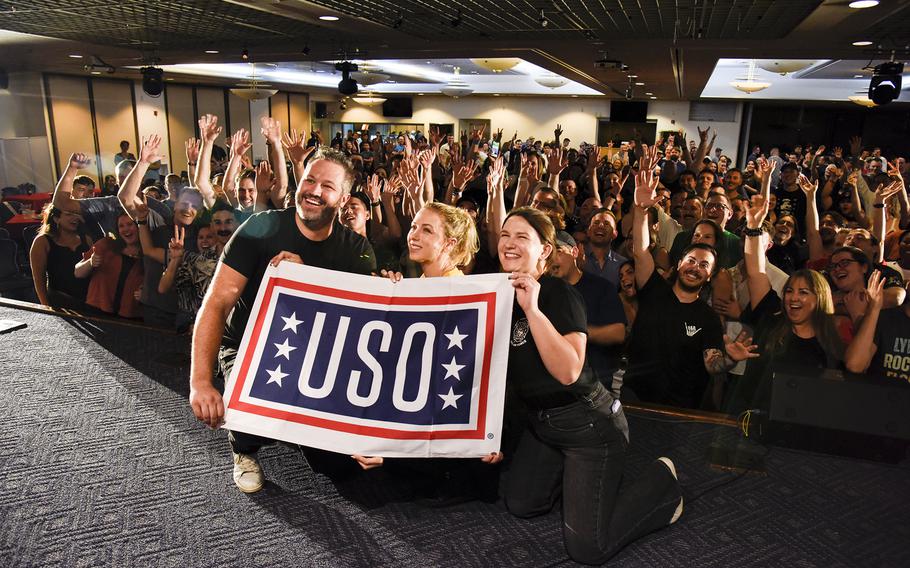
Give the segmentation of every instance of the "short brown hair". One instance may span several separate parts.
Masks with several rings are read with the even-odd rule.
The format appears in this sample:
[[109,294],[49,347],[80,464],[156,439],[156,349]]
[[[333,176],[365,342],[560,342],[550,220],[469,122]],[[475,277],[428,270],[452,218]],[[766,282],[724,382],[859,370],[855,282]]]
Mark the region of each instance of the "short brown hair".
[[[511,210],[503,222],[503,226],[512,216],[518,216],[525,220],[535,231],[543,244],[550,245],[553,252],[557,249],[556,238],[556,230],[549,216],[539,210],[529,207],[520,207]],[[553,257],[552,252],[546,260],[545,270],[549,269]]]

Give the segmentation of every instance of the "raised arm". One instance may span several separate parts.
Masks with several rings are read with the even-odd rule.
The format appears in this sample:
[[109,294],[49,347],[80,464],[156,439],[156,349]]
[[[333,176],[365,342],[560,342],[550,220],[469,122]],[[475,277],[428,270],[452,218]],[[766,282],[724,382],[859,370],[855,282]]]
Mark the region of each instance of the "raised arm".
[[550,150],[547,154],[548,160],[547,164],[548,182],[548,186],[558,192],[560,174],[568,165],[568,159],[564,154],[560,144],[554,149]]
[[237,193],[237,189],[238,179],[244,155],[251,147],[249,140],[249,133],[241,128],[231,136],[229,144],[230,155],[223,182],[223,192],[229,204],[233,207],[239,207],[239,199]]
[[53,206],[61,210],[80,213],[81,209],[78,201],[71,196],[72,192],[73,182],[79,169],[85,169],[90,163],[90,159],[84,153],[75,153],[70,156],[68,164],[55,188],[53,196]]
[[194,183],[202,195],[206,208],[214,207],[215,195],[211,182],[211,157],[215,141],[222,131],[222,127],[218,126],[217,115],[206,114],[199,119],[198,123],[202,144],[198,164],[195,171]]
[[295,188],[297,187],[304,176],[305,167],[307,158],[316,150],[317,146],[305,147],[305,132],[301,131],[298,135],[297,129],[292,129],[290,133],[284,131],[283,136],[282,144],[287,154],[291,161],[295,179]]
[[[389,232],[389,236],[396,241],[400,240],[402,236],[402,229],[398,218],[395,201],[397,188],[394,182],[394,178],[390,178],[384,182],[380,196],[385,212],[384,219]],[[378,177],[374,174],[374,178]]]
[[174,237],[171,238],[168,249],[168,263],[160,279],[158,286],[158,294],[165,294],[171,290],[175,281],[177,271],[183,259],[184,251],[185,228],[174,225]]
[[487,211],[489,215],[489,220],[487,227],[489,251],[497,251],[499,237],[506,214],[504,195],[505,186],[504,182],[506,170],[502,154],[494,161],[487,178],[488,199],[487,206]]
[[146,202],[142,201],[135,209],[133,217],[137,224],[141,247],[144,255],[161,264],[165,263],[165,249],[161,247],[156,247],[154,244],[151,231],[148,225],[149,210]]
[[279,120],[269,117],[261,117],[261,132],[268,142],[270,151],[269,153],[272,169],[275,175],[275,180],[268,194],[273,206],[279,209],[283,208],[285,199],[288,189],[288,178],[283,145],[282,146],[281,127]]
[[762,195],[755,195],[747,206],[746,217],[746,228],[744,232],[745,245],[744,250],[747,284],[753,309],[760,303],[771,289],[771,285],[766,270],[766,250],[768,242],[768,235],[762,229],[762,224],[768,213],[769,204]]
[[140,149],[139,160],[124,180],[118,192],[118,198],[124,208],[132,218],[136,220],[137,208],[145,204],[140,194],[141,185],[146,172],[151,164],[162,159],[160,152],[161,137],[153,134],[142,141],[142,145]]
[[424,204],[434,201],[435,193],[432,178],[432,166],[437,157],[437,149],[431,146],[430,148],[423,150],[418,153],[418,161],[422,170],[422,178],[423,178],[421,199]]
[[864,373],[868,368],[877,350],[877,346],[874,341],[875,337],[875,332],[883,304],[883,290],[884,280],[876,269],[870,276],[866,291],[867,307],[858,329],[852,341],[846,349],[844,360],[847,370],[854,373]]
[[632,237],[632,249],[635,262],[635,279],[639,288],[643,287],[653,275],[655,265],[649,249],[650,245],[650,235],[648,227],[648,209],[659,202],[656,190],[660,180],[654,175],[654,168],[657,162],[657,146],[650,147],[642,145],[643,154],[640,160],[640,167],[635,179],[636,184],[634,198]]
[[185,154],[187,159],[188,171],[188,179],[194,181],[196,178],[196,172],[198,165],[202,145],[202,141],[198,140],[194,137],[191,137],[185,141]]
[[818,182],[812,182],[801,173],[798,179],[798,184],[806,196],[806,217],[805,221],[806,229],[806,239],[809,250],[809,260],[816,260],[825,256],[825,252],[819,232],[819,227],[820,223],[818,209],[816,201],[816,196],[818,188]]

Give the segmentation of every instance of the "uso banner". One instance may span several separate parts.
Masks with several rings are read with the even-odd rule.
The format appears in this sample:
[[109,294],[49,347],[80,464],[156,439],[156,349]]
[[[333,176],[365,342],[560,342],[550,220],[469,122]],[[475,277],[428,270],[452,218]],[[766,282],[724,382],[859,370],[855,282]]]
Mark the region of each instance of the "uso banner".
[[283,262],[266,270],[224,395],[226,428],[346,454],[394,457],[477,457],[500,449],[509,331],[514,291],[505,274],[406,280],[398,282]]

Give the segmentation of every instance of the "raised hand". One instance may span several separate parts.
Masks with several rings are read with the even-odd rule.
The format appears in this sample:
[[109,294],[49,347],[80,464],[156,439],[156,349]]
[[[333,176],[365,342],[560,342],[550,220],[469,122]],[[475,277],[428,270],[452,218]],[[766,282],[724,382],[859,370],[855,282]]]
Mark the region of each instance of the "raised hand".
[[758,346],[752,343],[752,338],[745,332],[741,332],[736,339],[731,341],[729,337],[725,335],[724,337],[726,354],[734,361],[740,361],[759,357],[759,353],[757,353]]
[[437,157],[437,150],[435,146],[421,151],[417,155],[419,163],[425,170],[425,171],[429,169]]
[[903,184],[901,180],[896,180],[885,186],[881,184],[876,188],[876,201],[881,197],[881,202],[887,202],[904,190]]
[[272,181],[271,177],[272,171],[270,164],[268,160],[262,160],[256,168],[255,183],[257,192],[267,192],[270,190]]
[[843,155],[843,149],[839,146],[837,146],[833,148],[833,153],[836,159],[841,159]]
[[374,174],[367,179],[366,190],[372,203],[380,200],[382,189],[382,185],[381,180],[377,174]]
[[883,302],[883,292],[884,280],[879,270],[874,270],[869,278],[866,290],[866,296],[868,304],[868,308],[875,310],[881,309]]
[[249,134],[245,129],[241,128],[233,133],[229,140],[229,148],[231,157],[237,156],[244,157],[247,152],[252,146]]
[[762,157],[758,157],[756,165],[756,171],[759,177],[762,181],[769,180],[776,168],[776,162],[770,161]]
[[162,139],[159,135],[154,134],[142,140],[142,145],[140,149],[140,161],[147,163],[153,163],[161,160],[163,156],[161,155],[159,150]]
[[769,203],[761,194],[752,196],[750,201],[746,207],[746,217],[747,227],[751,229],[756,229],[761,227],[762,223],[767,216],[769,211]]
[[199,155],[201,151],[202,140],[198,140],[194,137],[190,137],[185,142],[185,151],[188,164],[197,164]]
[[465,164],[460,165],[457,169],[453,167],[453,178],[452,182],[454,186],[462,190],[468,182],[474,178],[478,165],[475,160],[470,160]]
[[696,126],[699,137],[700,138],[702,142],[707,142],[708,132],[709,134],[710,128],[706,127],[703,131],[700,127]]
[[217,116],[209,114],[204,114],[198,121],[200,135],[203,141],[207,143],[213,143],[224,129],[218,126],[218,120]]
[[494,141],[501,142],[501,141],[503,134],[503,129],[499,128],[493,138]]
[[500,155],[493,161],[487,177],[487,186],[488,192],[491,196],[496,190],[500,189],[504,178],[505,170],[503,157]]
[[636,183],[634,198],[635,205],[641,208],[649,208],[659,202],[656,191],[660,179],[654,175],[654,168],[657,162],[657,155],[658,149],[656,145],[651,147],[647,145],[643,145],[643,154],[640,160],[639,169],[635,179]]
[[179,259],[183,256],[185,249],[184,243],[185,239],[185,228],[174,225],[174,237],[171,238],[168,246],[170,258],[173,259]]
[[800,174],[798,178],[797,182],[800,188],[807,196],[807,198],[812,197],[814,198],[814,196],[818,189],[818,181],[813,182],[808,179],[804,174]]
[[548,157],[547,172],[551,175],[559,175],[569,164],[568,159],[564,154],[561,147],[557,146],[555,149],[551,149],[546,153]]
[[600,146],[591,146],[587,152],[586,173],[589,174],[593,173],[597,167],[600,150]]
[[69,164],[69,168],[76,170],[83,169],[87,167],[91,162],[90,158],[88,158],[86,154],[82,153],[74,153],[70,155]]
[[281,143],[281,126],[279,121],[271,117],[265,116],[260,118],[261,133],[273,146]]
[[855,157],[859,155],[861,151],[862,147],[862,137],[858,136],[851,137],[849,142],[851,155]]
[[820,156],[825,153],[826,146],[822,144],[816,149],[815,154],[814,154],[816,158]]
[[554,138],[558,145],[561,141],[561,136],[563,132],[563,130],[561,124],[557,123],[555,128],[554,131]]
[[305,132],[302,131],[298,133],[297,129],[292,129],[290,133],[286,132],[283,133],[282,143],[292,161],[296,163],[303,163],[309,155],[313,153],[315,147],[305,148]]

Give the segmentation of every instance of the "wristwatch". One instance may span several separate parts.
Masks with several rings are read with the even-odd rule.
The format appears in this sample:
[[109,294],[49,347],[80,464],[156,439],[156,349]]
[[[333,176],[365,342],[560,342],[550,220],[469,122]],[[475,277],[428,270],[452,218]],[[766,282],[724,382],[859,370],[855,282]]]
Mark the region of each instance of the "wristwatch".
[[761,236],[764,232],[762,228],[751,228],[747,227],[743,229],[743,235],[749,237],[757,237]]

